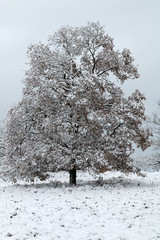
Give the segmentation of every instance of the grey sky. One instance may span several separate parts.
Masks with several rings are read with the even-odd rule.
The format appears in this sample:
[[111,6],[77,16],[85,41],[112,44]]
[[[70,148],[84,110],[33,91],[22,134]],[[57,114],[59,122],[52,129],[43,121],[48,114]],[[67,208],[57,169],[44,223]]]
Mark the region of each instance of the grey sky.
[[50,34],[61,26],[66,25],[79,26],[84,25],[89,21],[98,21],[105,26],[106,33],[114,38],[115,48],[122,50],[124,48],[129,48],[133,54],[136,64],[139,65],[139,71],[141,75],[139,79],[135,81],[131,80],[124,86],[126,92],[130,93],[137,88],[143,92],[147,98],[146,105],[146,111],[148,115],[157,108],[157,101],[160,97],[160,65],[160,14],[160,0],[0,0],[0,120],[4,119],[7,110],[21,99],[22,86],[21,82],[24,77],[27,59],[26,56],[27,46],[31,43],[36,43],[40,41],[45,42]]

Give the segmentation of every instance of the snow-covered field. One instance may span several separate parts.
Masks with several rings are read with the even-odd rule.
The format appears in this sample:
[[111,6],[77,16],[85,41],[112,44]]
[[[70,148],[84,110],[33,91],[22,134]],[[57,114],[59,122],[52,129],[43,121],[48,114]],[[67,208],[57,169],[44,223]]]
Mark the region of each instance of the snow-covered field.
[[67,240],[139,240],[160,239],[160,173],[148,173],[145,178],[138,177],[134,175],[125,176],[119,173],[114,173],[108,172],[104,174],[104,183],[100,184],[86,173],[78,173],[78,187],[69,187],[67,183],[68,181],[68,174],[63,172],[55,175],[50,183],[38,182],[35,184],[28,184],[24,183],[13,185],[0,181],[0,240],[12,239],[13,240]]

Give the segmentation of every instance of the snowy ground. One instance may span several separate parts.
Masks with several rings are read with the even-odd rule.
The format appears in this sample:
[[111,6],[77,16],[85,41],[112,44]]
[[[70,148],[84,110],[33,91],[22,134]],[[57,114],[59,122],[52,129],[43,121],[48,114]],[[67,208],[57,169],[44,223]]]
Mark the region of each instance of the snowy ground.
[[[160,173],[148,173],[146,178],[137,177],[133,175],[125,176],[119,173],[113,173],[109,172],[104,175],[104,183],[99,185],[92,177],[85,173],[79,173],[78,178],[78,186],[72,188],[67,185],[68,178],[68,174],[64,173],[58,173],[53,179],[51,183],[22,184],[13,185],[0,181],[0,240],[11,239],[16,240],[76,240],[149,240],[160,239]],[[55,179],[62,182],[54,182]]]

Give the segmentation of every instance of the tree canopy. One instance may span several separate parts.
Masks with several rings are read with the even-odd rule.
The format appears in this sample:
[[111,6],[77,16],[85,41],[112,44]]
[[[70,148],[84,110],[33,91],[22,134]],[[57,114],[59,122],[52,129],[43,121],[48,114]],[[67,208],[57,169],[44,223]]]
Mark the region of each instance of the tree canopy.
[[[126,48],[121,52],[114,49],[113,39],[104,32],[104,28],[98,23],[89,23],[85,26],[79,27],[63,27],[49,37],[47,44],[38,43],[34,45],[30,45],[27,52],[30,60],[29,67],[24,80],[23,98],[18,104],[10,109],[7,116],[5,136],[6,142],[6,163],[4,175],[14,182],[19,178],[29,180],[34,180],[34,177],[38,177],[42,180],[47,177],[49,171],[55,171],[64,170],[68,171],[81,169],[82,170],[88,169],[94,171],[98,169],[109,169],[120,170],[124,172],[139,172],[133,165],[131,155],[134,151],[133,144],[144,150],[150,145],[149,136],[150,134],[148,130],[143,129],[142,124],[145,119],[145,110],[143,102],[145,98],[138,89],[126,98],[123,92],[121,86],[126,80],[139,78],[139,74],[130,51]],[[117,82],[113,81],[116,76]]]

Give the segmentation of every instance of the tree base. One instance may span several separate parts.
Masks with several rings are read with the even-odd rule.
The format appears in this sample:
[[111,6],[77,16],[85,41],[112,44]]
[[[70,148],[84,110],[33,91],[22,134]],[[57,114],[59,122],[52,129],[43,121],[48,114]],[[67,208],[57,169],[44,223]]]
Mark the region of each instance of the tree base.
[[73,169],[69,171],[70,176],[69,183],[70,186],[76,185],[76,169]]

